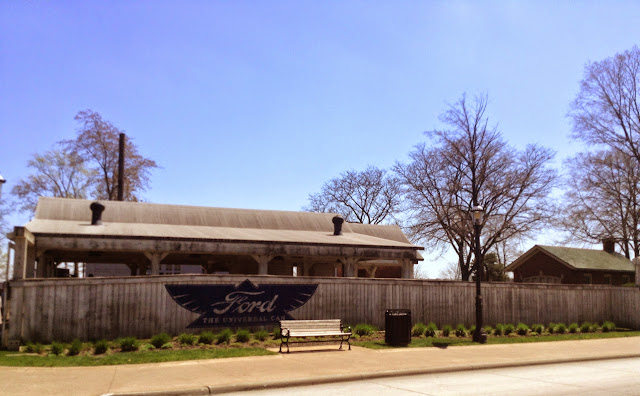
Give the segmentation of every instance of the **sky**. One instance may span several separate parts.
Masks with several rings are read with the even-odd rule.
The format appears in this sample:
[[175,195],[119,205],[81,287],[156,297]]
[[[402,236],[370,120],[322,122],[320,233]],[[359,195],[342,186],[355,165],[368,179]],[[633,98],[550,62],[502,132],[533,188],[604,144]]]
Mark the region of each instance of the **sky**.
[[[58,140],[74,138],[79,125],[73,119],[78,110],[91,109],[124,131],[142,154],[162,166],[153,173],[150,189],[141,195],[147,202],[222,207],[300,211],[325,182],[348,170],[362,170],[371,164],[385,169],[407,160],[412,147],[425,140],[424,131],[445,127],[438,116],[464,95],[488,94],[488,115],[508,143],[520,149],[533,142],[557,151],[556,164],[561,169],[562,160],[584,148],[569,138],[572,123],[566,116],[588,62],[601,60],[640,44],[640,1],[207,1],[6,1],[0,2],[0,173],[7,181],[2,191],[5,198],[15,183],[29,174],[27,162],[33,154],[50,150]],[[436,277],[452,256],[428,257],[421,266],[425,276]],[[9,215],[10,225],[22,225],[30,219],[26,212]],[[549,243],[549,235],[540,235],[521,247],[524,251],[537,243]]]

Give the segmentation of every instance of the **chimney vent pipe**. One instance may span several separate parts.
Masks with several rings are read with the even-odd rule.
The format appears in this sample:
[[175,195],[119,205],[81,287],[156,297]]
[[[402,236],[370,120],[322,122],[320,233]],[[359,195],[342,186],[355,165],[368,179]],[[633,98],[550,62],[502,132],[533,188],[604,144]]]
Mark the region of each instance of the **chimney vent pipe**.
[[603,246],[603,250],[608,253],[615,253],[615,240],[611,238],[607,238],[602,240]]
[[105,208],[106,207],[102,204],[98,202],[93,202],[90,206],[92,213],[91,225],[102,225],[101,215]]
[[334,234],[332,235],[342,235],[342,226],[344,222],[344,219],[340,216],[338,215],[334,217],[333,216],[332,221],[334,225]]

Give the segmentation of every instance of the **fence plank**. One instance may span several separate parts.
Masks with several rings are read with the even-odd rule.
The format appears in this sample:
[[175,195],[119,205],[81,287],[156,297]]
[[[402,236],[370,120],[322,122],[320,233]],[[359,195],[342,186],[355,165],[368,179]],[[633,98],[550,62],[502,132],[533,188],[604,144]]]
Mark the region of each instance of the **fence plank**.
[[[11,282],[11,322],[9,338],[49,342],[53,340],[68,341],[77,338],[85,340],[126,336],[148,337],[163,331],[175,334],[185,331],[185,327],[199,316],[183,308],[173,301],[165,289],[165,284],[238,284],[249,277],[237,275],[181,275],[173,276],[66,279],[30,279]],[[463,323],[468,326],[475,323],[475,285],[469,282],[389,279],[306,277],[250,276],[250,280],[255,284],[318,284],[317,292],[306,304],[292,313],[296,319],[341,319],[349,324],[368,323],[383,328],[385,309],[409,308],[412,312],[412,323],[433,321],[438,325]],[[486,283],[482,285],[485,324],[493,326],[497,323],[536,323],[563,322],[567,324],[573,322],[613,320],[618,325],[631,328],[640,328],[640,289],[596,285],[560,285],[497,283]]]

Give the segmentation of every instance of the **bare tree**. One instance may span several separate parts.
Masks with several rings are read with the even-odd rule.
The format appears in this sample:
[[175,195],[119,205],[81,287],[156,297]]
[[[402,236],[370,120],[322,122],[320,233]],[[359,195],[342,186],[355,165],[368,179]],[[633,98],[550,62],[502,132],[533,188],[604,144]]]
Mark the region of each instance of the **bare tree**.
[[370,166],[361,172],[351,170],[343,173],[338,177],[326,182],[323,186],[320,193],[309,195],[309,205],[302,209],[306,211],[321,212],[332,212],[341,214],[347,221],[371,224],[380,224],[394,219],[394,215],[399,212],[401,201],[401,188],[398,178],[375,166]]
[[481,226],[483,241],[481,248],[482,256],[498,244],[530,235],[551,219],[551,213],[548,196],[555,183],[556,172],[548,166],[554,154],[548,149],[532,145],[521,151],[509,147],[495,127],[490,127],[486,116],[487,96],[478,96],[470,107],[464,95],[461,100],[447,110],[440,119],[452,129],[431,131],[426,133],[432,142],[432,146],[420,145],[410,154],[412,161],[408,164],[396,164],[395,169],[403,182],[412,221],[408,226],[409,231],[424,240],[430,249],[448,244],[457,253],[462,280],[468,280],[472,271],[472,253],[475,248],[472,219],[470,213],[472,207],[479,204],[484,208],[485,218]]
[[18,198],[19,210],[34,212],[39,196],[45,196],[71,198],[86,198],[95,173],[87,169],[83,159],[75,153],[66,153],[61,150],[55,149],[48,151],[42,155],[36,153],[28,163],[28,167],[33,169],[33,173],[18,181],[12,189],[12,194]]
[[565,166],[567,170],[566,185],[568,189],[564,197],[565,206],[558,223],[561,229],[567,231],[567,241],[593,243],[598,243],[605,239],[611,238],[615,240],[627,258],[637,257],[640,252],[640,165],[635,158],[615,150],[607,150],[591,153],[582,153],[566,161]]
[[[74,117],[81,125],[76,139],[62,141],[69,151],[75,153],[86,161],[96,172],[94,179],[95,195],[97,199],[113,200],[117,199],[118,157],[119,149],[119,134],[124,132],[102,118],[99,113],[88,110],[82,110]],[[128,201],[140,201],[139,193],[147,189],[150,183],[151,170],[158,167],[155,161],[141,156],[138,152],[137,146],[128,138],[125,153],[124,199]]]
[[462,276],[461,269],[458,262],[449,262],[444,269],[441,270],[439,274],[438,279],[449,280],[461,280]]
[[608,146],[616,150],[634,157],[640,163],[640,49],[636,45],[632,49],[603,60],[599,62],[593,62],[586,65],[584,77],[580,85],[580,90],[571,107],[570,116],[573,120],[573,137],[591,144]]

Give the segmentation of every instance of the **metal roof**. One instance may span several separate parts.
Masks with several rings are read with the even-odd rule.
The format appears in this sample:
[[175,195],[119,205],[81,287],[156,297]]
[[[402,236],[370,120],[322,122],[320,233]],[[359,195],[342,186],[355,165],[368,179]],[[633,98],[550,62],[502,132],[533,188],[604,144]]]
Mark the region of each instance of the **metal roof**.
[[329,213],[253,210],[186,206],[132,202],[100,201],[105,207],[102,217],[103,225],[91,225],[90,200],[42,197],[38,202],[35,218],[24,227],[36,235],[154,238],[195,239],[226,241],[277,242],[403,248],[415,250],[423,248],[412,244],[397,225],[375,225],[344,223],[341,236],[334,236],[332,218],[337,215]]

